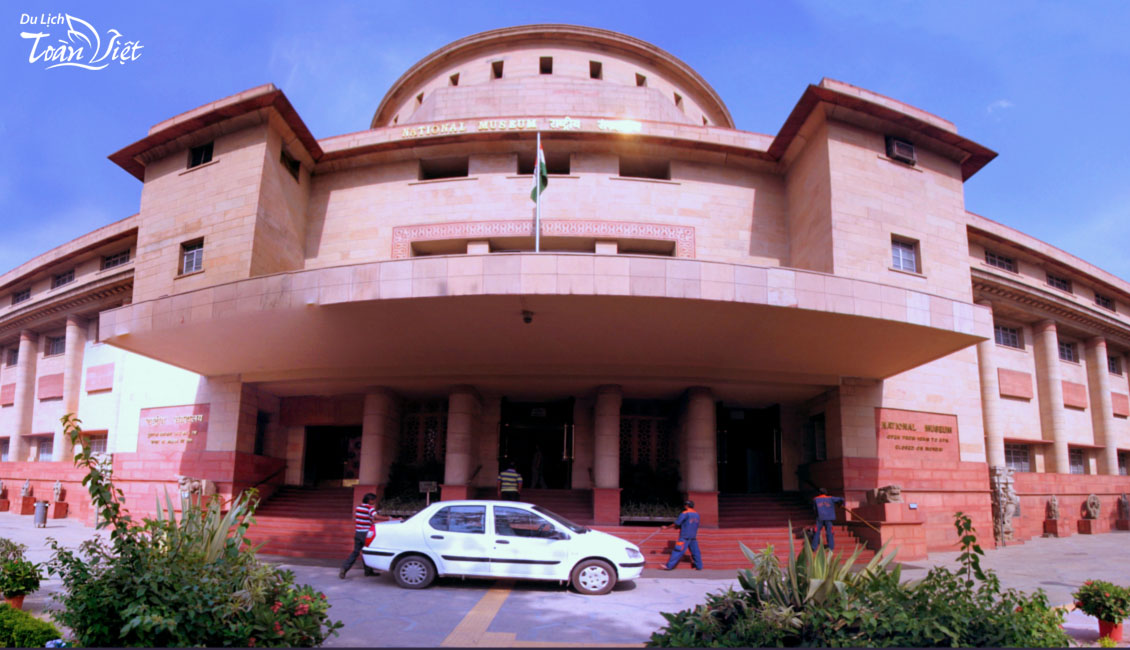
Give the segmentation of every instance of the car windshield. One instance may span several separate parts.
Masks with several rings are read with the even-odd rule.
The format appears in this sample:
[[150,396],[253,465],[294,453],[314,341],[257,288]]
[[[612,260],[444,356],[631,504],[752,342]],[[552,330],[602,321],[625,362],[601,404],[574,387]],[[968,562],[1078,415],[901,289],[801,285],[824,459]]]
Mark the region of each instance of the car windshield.
[[556,521],[575,533],[582,534],[588,532],[589,529],[573,522],[545,508],[536,505],[532,508],[537,512]]

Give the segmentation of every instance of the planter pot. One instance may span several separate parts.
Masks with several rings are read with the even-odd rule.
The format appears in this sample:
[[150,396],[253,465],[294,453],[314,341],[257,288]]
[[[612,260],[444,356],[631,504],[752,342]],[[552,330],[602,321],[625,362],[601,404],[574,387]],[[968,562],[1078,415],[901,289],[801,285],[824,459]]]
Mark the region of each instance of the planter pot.
[[1123,640],[1122,627],[1122,622],[1112,622],[1099,620],[1099,634],[1100,638],[1105,637],[1109,637],[1112,641],[1119,642]]
[[[22,610],[23,602],[25,598],[25,595],[20,595],[18,596],[5,596],[5,602],[14,609],[18,610]],[[1120,630],[1118,634],[1121,634]]]

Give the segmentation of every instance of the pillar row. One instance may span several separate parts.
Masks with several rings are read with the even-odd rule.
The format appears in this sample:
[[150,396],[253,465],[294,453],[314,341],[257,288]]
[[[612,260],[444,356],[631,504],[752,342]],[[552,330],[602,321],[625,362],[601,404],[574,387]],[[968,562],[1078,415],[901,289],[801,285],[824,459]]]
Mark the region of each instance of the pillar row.
[[[82,380],[82,372],[87,334],[87,320],[71,315],[66,318],[63,393],[64,413],[78,414]],[[58,461],[65,461],[73,459],[73,448],[70,440],[59,427],[54,433],[53,442],[53,460]]]
[[[1005,465],[1004,443],[1000,407],[998,368],[996,362],[996,339],[988,339],[977,344],[977,353],[980,378],[981,400],[987,459],[990,467]],[[992,304],[987,301],[980,301],[976,304],[992,308]]]
[[712,390],[704,387],[693,387],[688,390],[685,423],[686,442],[685,469],[684,480],[688,497],[695,502],[703,526],[715,527],[719,524],[718,505],[717,457],[717,432],[716,411]]
[[1058,333],[1054,321],[1047,320],[1037,323],[1034,327],[1034,349],[1037,391],[1040,403],[1039,407],[1042,438],[1053,442],[1053,454],[1046,470],[1053,473],[1070,473],[1066,420],[1063,409],[1064,405],[1058,346]]
[[1086,342],[1086,356],[1091,414],[1095,444],[1103,446],[1102,453],[1099,458],[1099,474],[1118,475],[1117,445],[1111,393],[1111,385],[1108,367],[1108,351],[1105,339],[1101,337],[1095,337]]
[[617,385],[606,385],[598,388],[594,410],[594,432],[593,465],[594,484],[593,495],[593,515],[595,523],[607,525],[616,525],[620,523],[620,479],[619,475],[620,451],[619,445],[621,410],[623,397],[622,388]]
[[392,391],[379,387],[367,393],[364,398],[359,473],[359,484],[367,489],[374,489],[387,483],[389,468],[396,451],[395,447],[398,440],[400,414],[397,396]]
[[20,334],[16,372],[16,383],[13,418],[14,428],[11,434],[9,446],[9,457],[11,461],[25,462],[29,460],[26,436],[31,433],[33,419],[39,335],[35,331],[23,330]]
[[449,396],[447,431],[445,449],[445,467],[442,499],[460,499],[467,498],[469,494],[469,482],[472,464],[472,441],[477,428],[480,403],[479,395],[472,386],[458,386],[453,388]]

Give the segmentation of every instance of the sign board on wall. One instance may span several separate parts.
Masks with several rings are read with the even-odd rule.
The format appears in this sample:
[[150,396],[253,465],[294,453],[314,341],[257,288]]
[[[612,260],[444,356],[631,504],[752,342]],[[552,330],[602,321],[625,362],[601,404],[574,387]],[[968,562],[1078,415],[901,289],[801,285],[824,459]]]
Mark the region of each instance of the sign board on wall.
[[138,444],[138,452],[204,452],[206,444],[209,416],[209,404],[195,404],[191,405],[141,409]]
[[884,408],[876,408],[876,416],[878,440],[878,457],[885,461],[931,461],[957,463],[960,459],[957,415]]

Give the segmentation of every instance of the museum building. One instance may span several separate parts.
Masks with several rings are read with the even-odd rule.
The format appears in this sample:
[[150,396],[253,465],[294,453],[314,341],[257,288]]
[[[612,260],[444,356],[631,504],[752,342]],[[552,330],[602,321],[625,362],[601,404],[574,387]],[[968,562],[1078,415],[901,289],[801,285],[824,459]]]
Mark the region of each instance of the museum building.
[[[944,119],[890,98],[832,79],[808,86],[774,136],[737,130],[719,94],[691,67],[650,43],[602,29],[533,24],[470,35],[423,58],[393,83],[364,131],[315,140],[281,90],[267,84],[170,117],[109,158],[140,181],[139,213],[66,243],[0,276],[0,508],[23,509],[30,498],[66,503],[67,517],[94,518],[59,417],[77,412],[93,449],[109,455],[130,509],[143,512],[181,476],[210,481],[225,499],[254,486],[266,501],[307,499],[345,511],[356,494],[431,477],[445,500],[492,495],[500,466],[511,460],[525,477],[529,500],[557,504],[594,526],[617,527],[640,492],[659,481],[694,500],[707,530],[782,525],[752,515],[802,500],[820,486],[848,499],[843,524],[871,547],[892,539],[907,560],[954,546],[953,512],[969,512],[984,537],[994,530],[1008,543],[1046,534],[1097,533],[1128,525],[1118,497],[1128,491],[1130,284],[1044,242],[965,210],[963,183],[996,156]],[[539,133],[549,177],[539,212],[531,198]],[[1092,493],[1102,505],[1097,516],[1083,505]]]

